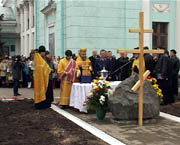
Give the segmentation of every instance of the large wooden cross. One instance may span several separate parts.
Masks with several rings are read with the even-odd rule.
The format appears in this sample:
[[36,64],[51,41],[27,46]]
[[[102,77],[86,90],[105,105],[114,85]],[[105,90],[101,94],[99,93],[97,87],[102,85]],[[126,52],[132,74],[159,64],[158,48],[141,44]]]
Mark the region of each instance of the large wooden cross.
[[139,33],[139,49],[134,50],[120,49],[119,48],[118,53],[139,53],[139,78],[140,82],[139,97],[139,102],[138,109],[139,115],[138,113],[139,118],[138,123],[139,121],[139,126],[143,127],[143,104],[144,92],[143,88],[144,84],[143,73],[143,69],[144,53],[158,53],[156,54],[164,53],[164,51],[162,50],[144,50],[144,33],[153,33],[153,29],[144,29],[144,14],[145,13],[141,12],[139,14],[139,28],[137,29],[129,29],[129,32],[132,33]]

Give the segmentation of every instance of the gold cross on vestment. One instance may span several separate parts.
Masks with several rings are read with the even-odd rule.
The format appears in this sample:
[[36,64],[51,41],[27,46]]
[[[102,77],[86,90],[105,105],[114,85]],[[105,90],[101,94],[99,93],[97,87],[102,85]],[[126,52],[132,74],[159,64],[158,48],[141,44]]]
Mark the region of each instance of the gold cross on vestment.
[[139,96],[138,115],[139,116],[138,118],[139,120],[138,119],[139,126],[143,127],[143,104],[144,92],[143,88],[144,84],[143,73],[143,65],[144,53],[158,53],[156,54],[164,53],[164,50],[144,50],[144,33],[153,33],[153,29],[144,29],[144,14],[145,13],[141,12],[139,14],[139,29],[129,29],[129,32],[132,33],[139,33],[139,49],[135,50],[130,50],[120,49],[116,52],[121,53],[139,53],[139,79],[140,83]]

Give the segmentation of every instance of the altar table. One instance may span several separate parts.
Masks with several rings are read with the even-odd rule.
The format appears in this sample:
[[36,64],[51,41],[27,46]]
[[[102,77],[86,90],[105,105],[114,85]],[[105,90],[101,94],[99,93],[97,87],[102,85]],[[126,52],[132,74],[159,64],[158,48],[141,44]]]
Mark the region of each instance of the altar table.
[[[93,83],[73,83],[71,91],[70,100],[70,105],[68,105],[77,109],[81,112],[86,112],[87,114],[87,110],[85,106],[83,106],[83,104],[86,100],[86,98],[88,94],[92,89],[93,87]],[[113,92],[115,89],[121,81],[113,81],[115,82],[110,82],[110,85],[114,86],[113,87]]]

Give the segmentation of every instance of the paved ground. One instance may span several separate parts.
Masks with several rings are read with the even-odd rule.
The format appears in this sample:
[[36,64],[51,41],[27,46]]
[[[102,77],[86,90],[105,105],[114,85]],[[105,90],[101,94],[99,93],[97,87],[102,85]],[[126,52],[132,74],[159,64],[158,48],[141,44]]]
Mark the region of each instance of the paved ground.
[[[90,114],[79,113],[77,110],[72,109],[68,109],[67,111],[98,128],[113,136],[128,145],[180,145],[180,123],[179,123],[160,117],[156,123],[146,124],[141,128],[140,128],[136,125],[121,125],[114,123],[113,124],[110,120],[111,115],[112,114],[108,113],[104,122],[98,122],[96,118],[96,115],[92,113]],[[21,88],[18,92],[22,94],[22,97],[31,98],[33,98],[33,93],[34,95],[33,89],[31,89]],[[0,98],[5,97],[13,97],[13,89],[9,89],[5,88],[5,89],[0,88]],[[59,97],[59,94],[60,90],[55,88],[54,92],[54,96],[55,98]],[[57,102],[60,99],[56,99]]]
[[92,125],[102,130],[108,134],[116,138],[122,142],[128,145],[180,145],[180,123],[179,123],[160,117],[156,122],[152,123],[146,124],[141,128],[137,125],[136,124],[128,125],[123,125],[111,122],[111,115],[110,113],[106,114],[106,118],[103,122],[99,122],[97,119],[95,114],[91,114],[79,113],[79,112],[69,108],[68,112],[87,122]]

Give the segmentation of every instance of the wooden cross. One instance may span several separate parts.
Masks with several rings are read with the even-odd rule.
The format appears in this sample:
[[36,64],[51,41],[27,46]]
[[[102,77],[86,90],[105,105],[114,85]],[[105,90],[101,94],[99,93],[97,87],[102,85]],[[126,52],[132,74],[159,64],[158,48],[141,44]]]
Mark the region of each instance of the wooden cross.
[[143,88],[144,84],[143,73],[143,69],[144,53],[158,53],[156,54],[164,53],[164,51],[162,50],[144,50],[144,33],[153,33],[153,29],[144,29],[144,14],[145,13],[141,12],[139,14],[139,29],[129,29],[129,32],[132,33],[139,33],[139,49],[133,50],[127,50],[123,49],[125,50],[120,49],[116,52],[121,53],[139,53],[139,78],[140,82],[139,97],[139,102],[138,109],[139,115],[138,113],[139,118],[138,123],[139,121],[139,126],[143,127],[143,98],[144,92]]

